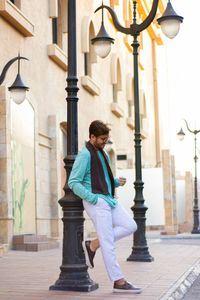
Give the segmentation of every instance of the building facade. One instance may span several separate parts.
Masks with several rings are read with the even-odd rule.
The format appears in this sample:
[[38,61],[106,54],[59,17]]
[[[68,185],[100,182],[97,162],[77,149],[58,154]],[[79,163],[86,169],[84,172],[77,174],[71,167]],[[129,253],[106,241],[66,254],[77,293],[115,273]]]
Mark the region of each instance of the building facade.
[[[0,0],[1,53],[0,58],[0,64],[2,68],[7,62],[19,53],[30,61],[21,61],[21,74],[30,88],[25,101],[18,106],[11,98],[7,87],[13,82],[17,69],[17,64],[10,68],[3,83],[0,88],[0,138],[0,243],[12,244],[13,235],[24,234],[42,234],[56,239],[61,237],[62,231],[62,225],[60,219],[62,215],[58,200],[62,197],[65,178],[63,159],[66,155],[67,129],[66,83],[68,62],[67,55],[68,42],[67,13],[67,0],[45,0],[41,1],[13,0]],[[91,43],[91,38],[95,37],[99,29],[101,21],[101,13],[94,14],[95,9],[102,3],[97,0],[77,1],[77,69],[79,90],[78,95],[78,122],[79,150],[88,139],[88,126],[93,119],[101,119],[111,127],[111,143],[106,147],[110,157],[114,174],[120,169],[134,169],[134,137],[133,60],[131,42],[131,38],[116,31],[113,25],[109,14],[105,13],[104,20],[108,33],[116,40],[109,57],[102,59],[98,58]],[[140,35],[139,73],[140,77],[140,113],[142,140],[142,162],[144,168],[155,168],[161,165],[161,136],[162,125],[159,105],[167,100],[167,89],[165,67],[165,49],[158,25],[154,21],[149,28]],[[129,0],[108,0],[103,3],[109,5],[115,10],[122,24],[128,27],[132,22],[133,3]],[[145,19],[151,8],[152,1],[144,0],[138,0],[138,21]],[[165,1],[159,1],[158,16],[163,13]]]

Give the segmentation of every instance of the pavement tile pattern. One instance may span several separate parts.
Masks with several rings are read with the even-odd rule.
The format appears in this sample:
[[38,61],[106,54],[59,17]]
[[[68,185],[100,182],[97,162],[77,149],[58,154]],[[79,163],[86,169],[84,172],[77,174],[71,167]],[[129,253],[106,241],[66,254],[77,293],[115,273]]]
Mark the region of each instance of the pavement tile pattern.
[[[62,260],[62,248],[39,252],[9,251],[0,258],[0,300],[77,300],[81,299],[86,300],[121,300],[125,299],[129,300],[133,299],[144,300],[163,300],[167,299],[172,300],[182,299],[194,281],[198,278],[200,249],[200,236],[185,237],[177,238],[171,237],[163,238],[157,234],[149,234],[148,239],[149,252],[154,258],[154,262],[127,262],[126,259],[131,253],[132,249],[132,237],[121,240],[116,245],[118,260],[127,279],[144,290],[141,295],[115,294],[112,293],[112,284],[109,280],[105,270],[100,250],[95,257],[95,268],[88,271],[92,280],[99,283],[99,289],[90,293],[58,291],[49,291],[49,286],[55,283],[58,278],[60,272],[59,268]],[[186,286],[184,293],[175,295],[182,283]],[[191,284],[188,284],[189,276],[190,276]]]

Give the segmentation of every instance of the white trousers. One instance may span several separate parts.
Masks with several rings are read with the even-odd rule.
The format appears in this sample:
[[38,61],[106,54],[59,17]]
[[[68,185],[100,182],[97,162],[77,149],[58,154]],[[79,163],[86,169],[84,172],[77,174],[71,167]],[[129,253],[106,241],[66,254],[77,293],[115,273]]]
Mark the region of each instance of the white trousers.
[[99,198],[96,205],[91,204],[85,200],[83,200],[83,204],[86,212],[91,219],[95,227],[101,250],[105,266],[108,274],[111,281],[115,281],[125,277],[122,273],[119,265],[117,261],[115,250],[115,241],[120,239],[131,234],[137,230],[137,226],[135,222],[121,205],[119,201],[115,208],[111,208],[103,198]]

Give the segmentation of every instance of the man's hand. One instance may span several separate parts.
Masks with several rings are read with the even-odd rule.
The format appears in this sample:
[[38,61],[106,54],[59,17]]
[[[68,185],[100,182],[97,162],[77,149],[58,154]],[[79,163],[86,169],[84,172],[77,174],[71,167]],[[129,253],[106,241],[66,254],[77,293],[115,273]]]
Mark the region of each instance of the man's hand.
[[124,177],[119,177],[119,182],[120,186],[124,186],[126,182],[126,178]]

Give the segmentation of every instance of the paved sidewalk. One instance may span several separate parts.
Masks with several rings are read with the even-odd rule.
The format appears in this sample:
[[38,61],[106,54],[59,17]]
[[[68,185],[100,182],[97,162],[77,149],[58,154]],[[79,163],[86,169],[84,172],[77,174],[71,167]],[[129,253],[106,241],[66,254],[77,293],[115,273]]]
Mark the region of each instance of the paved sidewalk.
[[[200,249],[200,235],[180,235],[178,237],[163,237],[156,234],[148,234],[148,243],[150,254],[156,259],[152,262],[127,262],[126,259],[131,253],[132,241],[132,237],[123,240],[117,243],[117,253],[120,264],[128,280],[139,286],[143,289],[143,293],[139,295],[112,294],[112,285],[108,278],[104,268],[100,251],[97,254],[95,261],[95,268],[89,271],[90,277],[95,281],[99,283],[99,289],[93,292],[88,293],[55,291],[49,291],[49,286],[53,284],[58,279],[59,273],[59,267],[61,263],[61,249],[57,249],[35,253],[16,251],[10,251],[0,258],[0,300],[77,300],[81,299],[86,300],[104,300],[108,299],[122,300],[139,299],[137,300],[182,299],[177,291],[184,281],[184,292],[186,292],[185,286],[189,287],[194,281],[198,277]],[[189,275],[192,278],[188,284]]]

